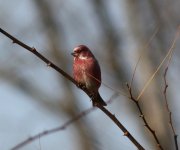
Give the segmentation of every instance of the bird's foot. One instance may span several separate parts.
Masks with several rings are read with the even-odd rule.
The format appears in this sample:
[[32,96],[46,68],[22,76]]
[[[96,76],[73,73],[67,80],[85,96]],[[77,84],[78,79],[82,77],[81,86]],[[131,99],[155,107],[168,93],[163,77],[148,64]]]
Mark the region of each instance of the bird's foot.
[[102,105],[95,101],[93,102],[92,103],[93,107],[98,107],[102,106]]
[[90,93],[89,95],[92,101],[95,99],[95,94],[94,93]]
[[84,90],[85,88],[86,90],[86,86],[84,84],[80,83],[79,82],[76,86],[79,88]]

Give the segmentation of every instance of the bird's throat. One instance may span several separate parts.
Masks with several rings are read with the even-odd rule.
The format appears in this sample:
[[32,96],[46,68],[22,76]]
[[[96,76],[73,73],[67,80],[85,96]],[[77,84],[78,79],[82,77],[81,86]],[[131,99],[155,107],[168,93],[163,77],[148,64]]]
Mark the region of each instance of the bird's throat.
[[83,60],[87,60],[89,58],[86,56],[81,55],[77,58]]

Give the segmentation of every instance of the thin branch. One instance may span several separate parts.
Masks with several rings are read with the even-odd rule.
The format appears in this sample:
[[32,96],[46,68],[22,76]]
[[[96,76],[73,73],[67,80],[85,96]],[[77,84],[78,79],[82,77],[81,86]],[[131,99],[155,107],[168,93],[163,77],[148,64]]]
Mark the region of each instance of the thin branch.
[[139,111],[140,115],[140,116],[142,119],[144,123],[144,125],[150,132],[153,136],[157,144],[157,147],[161,150],[163,150],[162,145],[161,145],[157,136],[155,130],[152,129],[148,123],[144,114],[139,104],[139,101],[135,98],[134,97],[132,94],[132,90],[130,86],[129,85],[128,83],[127,85],[130,96],[129,98],[135,103]]
[[175,131],[172,121],[172,113],[169,107],[167,97],[167,91],[168,85],[167,81],[166,77],[167,79],[167,74],[169,67],[170,62],[172,57],[172,53],[169,58],[169,60],[166,67],[163,75],[164,83],[165,86],[164,87],[163,95],[164,95],[165,104],[167,111],[169,115],[169,124],[173,134],[174,138],[174,142],[176,150],[180,149],[178,147],[177,136],[178,138],[178,136]]
[[172,44],[163,60],[161,62],[155,71],[147,81],[144,86],[143,88],[136,99],[139,100],[144,93],[147,88],[150,84],[151,82],[154,78],[160,69],[163,65],[165,61],[170,55],[173,51],[175,47],[176,42],[179,36],[180,30],[180,26],[179,26],[176,33],[175,37],[172,42]]
[[[139,57],[134,69],[130,84],[130,88],[134,87],[133,86],[133,83],[136,71],[139,63],[145,51],[143,51]],[[155,30],[150,38],[145,45],[143,49],[144,50],[145,49],[146,50],[154,38],[158,32],[160,27],[158,26]]]
[[54,64],[42,55],[33,47],[31,47],[22,42],[8,33],[2,29],[0,27],[0,32],[5,35],[13,41],[13,43],[15,43],[22,47],[31,52],[37,56],[39,58],[47,64],[47,66],[50,66],[51,67],[61,74],[66,78],[72,82],[76,85],[77,85],[77,82],[69,75],[60,68]]
[[68,121],[62,125],[58,127],[48,130],[46,130],[31,137],[30,137],[22,142],[18,144],[12,148],[10,149],[13,150],[17,150],[34,141],[41,138],[42,137],[46,136],[50,134],[52,134],[59,131],[63,130],[76,121],[85,116],[95,109],[95,107],[92,107],[80,113],[76,116]]
[[[2,29],[0,27],[0,32],[7,36],[9,38],[14,42],[12,43],[15,43],[31,52],[34,54],[43,61],[49,66],[51,67],[61,74],[66,78],[76,85],[77,86],[78,84],[74,79],[60,68],[54,64],[38,52],[37,51],[34,47],[30,47],[19,40],[8,33]],[[118,127],[123,131],[126,136],[127,133],[127,136],[132,143],[140,150],[144,150],[144,149],[131,134],[127,130],[114,115],[114,118],[113,116],[107,109],[103,107],[97,106],[99,108],[110,118],[111,118]],[[80,88],[90,97],[91,97],[91,93],[86,89],[88,88]],[[41,134],[45,135],[44,134],[46,135],[47,133],[45,132]],[[51,132],[55,132],[57,129],[54,131]],[[38,136],[39,138],[39,135]]]
[[115,116],[116,115],[114,115],[110,112],[104,107],[102,105],[98,105],[100,106],[97,106],[100,110],[104,112],[113,122],[115,122],[116,125],[123,131],[124,135],[125,136],[129,138],[130,140],[131,138],[131,140],[136,146],[139,150],[145,150],[136,140],[129,132],[119,121]]
[[[25,140],[21,142],[12,148],[10,149],[13,150],[17,150],[34,141],[50,134],[52,134],[56,132],[64,130],[69,126],[83,117],[84,117],[90,113],[94,110],[96,109],[96,107],[92,107],[88,109],[79,113],[79,114],[74,117],[66,122],[62,125],[58,127],[47,130],[44,131],[28,138]],[[112,95],[109,101],[106,102],[109,103],[114,99],[116,98],[117,94],[113,94],[115,95]]]

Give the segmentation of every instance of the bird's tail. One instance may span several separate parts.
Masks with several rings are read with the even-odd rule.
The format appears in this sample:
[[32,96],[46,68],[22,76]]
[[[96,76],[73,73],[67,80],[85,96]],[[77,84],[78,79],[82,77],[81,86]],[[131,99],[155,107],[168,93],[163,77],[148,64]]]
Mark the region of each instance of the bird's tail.
[[99,93],[99,91],[93,103],[93,106],[102,105],[103,106],[107,106],[106,102],[103,100]]

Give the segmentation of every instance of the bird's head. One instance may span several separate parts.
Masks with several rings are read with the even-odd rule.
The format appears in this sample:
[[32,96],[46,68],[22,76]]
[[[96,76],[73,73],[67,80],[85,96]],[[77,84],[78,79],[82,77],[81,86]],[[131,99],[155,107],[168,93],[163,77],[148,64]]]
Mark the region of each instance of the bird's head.
[[75,47],[73,51],[73,53],[71,53],[75,58],[84,59],[86,59],[94,57],[90,50],[87,46],[83,45],[78,45],[80,46]]

